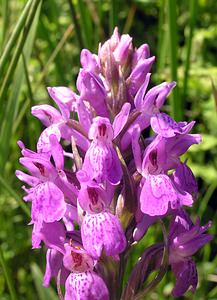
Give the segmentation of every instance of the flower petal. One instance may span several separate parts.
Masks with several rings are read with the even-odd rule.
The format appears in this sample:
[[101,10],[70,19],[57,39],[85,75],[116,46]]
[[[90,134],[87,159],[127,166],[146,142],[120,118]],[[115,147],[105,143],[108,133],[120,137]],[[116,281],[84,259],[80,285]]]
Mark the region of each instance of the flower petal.
[[175,274],[176,278],[176,283],[172,291],[173,296],[175,297],[179,297],[183,295],[188,289],[191,285],[192,287],[192,291],[194,292],[196,288],[198,280],[197,271],[195,263],[191,260],[190,260],[186,262],[181,262],[177,264],[172,265],[172,270]]
[[122,107],[120,112],[116,116],[113,123],[114,133],[114,138],[116,138],[123,128],[126,123],[129,116],[130,111],[131,107],[130,103],[125,103]]
[[37,145],[37,152],[40,153],[50,153],[52,146],[50,142],[50,135],[55,135],[58,141],[60,141],[61,137],[61,135],[60,131],[58,127],[58,124],[54,124],[45,129],[41,134],[38,140]]
[[64,268],[63,264],[62,263],[63,256],[61,253],[54,249],[48,249],[46,255],[46,270],[44,275],[43,284],[44,287],[48,287],[52,278],[57,278],[59,271],[61,270],[60,278],[60,282],[63,286],[64,285],[66,280],[69,275],[70,272]]
[[195,123],[195,121],[190,122],[189,124],[186,122],[176,122],[168,115],[164,113],[160,113],[153,115],[151,118],[151,126],[154,132],[166,138],[172,137],[178,135],[176,134],[180,134],[182,135],[186,134],[191,130]]
[[51,106],[46,104],[42,105],[32,106],[31,113],[41,121],[46,127],[51,125],[62,121],[62,116],[58,110]]
[[101,277],[100,277],[94,272],[92,272],[88,271],[90,272],[76,273],[71,273],[67,279],[65,286],[66,293],[65,294],[64,300],[109,300],[109,293],[107,288],[104,282]]
[[41,218],[42,216],[43,221],[47,223],[51,223],[57,221],[58,221],[64,216],[66,209],[66,204],[64,200],[64,195],[60,189],[52,182],[46,182],[40,184],[36,187],[35,187],[33,192],[32,195],[33,200],[32,205],[32,219],[33,223],[37,222],[40,215]]
[[103,249],[108,256],[112,256],[116,255],[120,253],[125,250],[126,244],[126,239],[121,225],[117,217],[109,212],[102,212],[98,214],[86,214],[83,221],[81,228],[81,233],[82,237],[83,245],[86,250],[91,256],[95,258],[99,258]]
[[181,193],[177,190],[175,188],[172,183],[171,179],[166,175],[161,174],[159,175],[149,175],[146,180],[143,186],[140,197],[141,210],[142,212],[151,216],[161,216],[166,214],[170,208],[173,209],[177,209],[184,205],[191,206],[193,202],[191,195],[187,193]]

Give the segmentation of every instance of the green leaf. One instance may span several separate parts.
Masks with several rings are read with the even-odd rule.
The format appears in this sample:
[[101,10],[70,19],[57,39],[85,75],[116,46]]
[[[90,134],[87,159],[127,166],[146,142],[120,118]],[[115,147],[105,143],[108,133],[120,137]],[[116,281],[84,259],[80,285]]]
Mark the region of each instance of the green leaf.
[[[0,69],[2,73],[3,71],[3,69],[8,59],[12,49],[16,44],[18,38],[24,26],[30,10],[32,2],[32,0],[29,0],[26,5],[10,37],[5,48],[1,57],[0,58]],[[3,2],[8,2],[7,0]],[[1,72],[0,74],[1,76]]]
[[11,272],[10,272],[6,262],[4,258],[3,252],[1,248],[1,245],[0,247],[0,263],[6,280],[8,287],[9,292],[11,297],[11,300],[17,300],[16,294],[13,281],[12,282]]
[[[14,122],[17,117],[18,108],[19,102],[18,100],[25,73],[25,72],[22,60],[19,60],[22,54],[22,50],[26,63],[30,56],[32,50],[36,32],[40,11],[41,5],[38,4],[42,1],[35,1],[31,9],[28,17],[29,21],[23,34],[22,39],[18,45],[14,54],[3,84],[0,94],[0,103],[5,103],[5,97],[7,90],[7,86],[8,86],[13,75],[14,75],[13,88],[6,104],[2,109],[1,113],[2,113],[0,137],[2,142],[0,146],[1,159],[0,164],[0,168],[4,169],[9,153],[8,149],[10,145],[8,142],[8,137],[12,136],[12,131]],[[15,72],[16,65],[18,61],[19,61],[17,68]]]
[[8,184],[4,178],[0,175],[0,183],[11,195],[16,200],[18,204],[28,217],[30,217],[30,211],[28,207],[23,201],[21,198],[13,188]]
[[[177,17],[176,8],[177,10],[176,0],[168,0],[168,23],[169,35],[170,57],[171,79],[177,82],[178,80],[178,76],[177,71],[178,67],[177,56],[178,44],[177,23]],[[171,113],[172,117],[178,121],[183,119],[184,112],[183,111],[184,106],[183,105],[180,100],[179,93],[179,89],[177,85],[176,87],[173,91],[171,99]]]
[[32,263],[31,266],[31,271],[32,275],[36,288],[38,296],[40,300],[59,300],[55,292],[52,287],[46,288],[44,288],[42,284],[43,284],[43,275],[39,267],[34,263]]
[[193,35],[196,21],[197,11],[197,6],[198,0],[193,0],[189,1],[189,9],[190,13],[189,22],[189,31],[186,45],[187,49],[186,52],[186,56],[184,70],[184,78],[182,96],[182,100],[185,101],[185,98],[187,94],[188,82],[189,78],[190,62],[191,52]]

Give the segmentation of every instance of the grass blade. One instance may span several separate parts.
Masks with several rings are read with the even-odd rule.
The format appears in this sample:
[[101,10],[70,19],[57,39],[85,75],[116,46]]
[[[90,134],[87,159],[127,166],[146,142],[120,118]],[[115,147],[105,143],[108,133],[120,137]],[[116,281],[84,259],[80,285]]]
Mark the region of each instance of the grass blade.
[[15,289],[13,283],[10,272],[9,271],[8,267],[4,258],[3,252],[1,248],[1,245],[0,248],[0,261],[5,278],[7,283],[9,292],[10,294],[11,300],[17,300]]
[[211,77],[212,90],[213,96],[214,97],[216,112],[217,110],[217,90],[213,81]]
[[70,24],[63,35],[61,39],[52,53],[46,64],[41,72],[40,77],[36,86],[35,90],[37,90],[38,87],[47,73],[50,65],[55,59],[59,52],[62,48],[65,43],[72,33],[74,26],[71,24]]
[[0,183],[11,195],[17,202],[20,207],[29,218],[30,216],[30,211],[29,207],[25,204],[21,198],[10,185],[10,184],[7,183],[4,178],[0,175]]
[[2,21],[3,25],[2,23],[1,40],[0,49],[3,49],[7,34],[9,22],[9,1],[7,0],[2,0],[2,19],[3,19]]
[[[0,136],[2,142],[0,146],[1,159],[0,164],[1,169],[5,169],[4,168],[8,155],[8,149],[10,145],[8,143],[8,137],[11,136],[12,132],[13,123],[17,113],[18,107],[18,101],[17,101],[22,83],[24,74],[22,60],[15,74],[15,78],[12,93],[5,107],[1,112],[3,116],[2,119],[1,129]],[[27,24],[24,30],[23,35],[16,49],[12,59],[10,63],[8,71],[6,74],[0,93],[0,103],[4,103],[8,87],[9,86],[17,64],[22,53],[25,44],[26,46],[24,52],[29,58],[31,51],[33,43],[37,23],[34,18],[37,13],[39,17],[40,5],[38,10],[37,8],[41,1],[35,0],[31,8],[30,13],[28,17]],[[35,29],[34,31],[30,31],[31,28]],[[31,25],[35,23],[35,28]]]
[[78,24],[76,13],[75,8],[73,4],[72,0],[68,0],[68,2],[72,18],[72,20],[74,24],[76,35],[79,45],[80,49],[83,49],[84,48],[84,44],[82,39],[82,35],[80,31],[79,22]]
[[184,78],[182,96],[182,100],[185,101],[185,98],[187,94],[188,82],[190,66],[190,59],[192,43],[193,35],[196,21],[197,11],[197,5],[198,1],[196,0],[192,0],[190,1],[189,2],[190,17],[189,24],[189,33],[186,45],[187,49],[185,62],[184,71]]
[[92,23],[91,16],[89,12],[86,8],[86,5],[83,0],[77,2],[77,6],[80,16],[80,25],[81,31],[83,38],[84,42],[84,46],[89,49],[92,50],[93,46],[94,46],[92,43],[92,39],[91,39],[93,35],[92,27]]
[[134,2],[133,4],[132,2],[132,4],[129,10],[126,21],[124,27],[123,31],[124,33],[128,33],[130,30],[133,24],[134,18],[136,11],[137,7]]
[[[177,42],[178,38],[177,33],[177,18],[176,9],[177,5],[176,4],[176,0],[168,0],[168,17],[169,35],[170,55],[171,59],[170,63],[171,71],[171,76],[172,80],[178,81],[177,68],[178,70],[177,55],[177,49],[178,51]],[[173,91],[172,95],[171,96],[171,113],[172,117],[178,121],[178,120],[182,120],[184,114],[183,111],[183,106],[180,100],[179,94],[179,90],[178,85]]]
[[[16,42],[23,28],[29,13],[31,7],[32,1],[33,0],[29,0],[26,5],[23,11],[22,12],[20,17],[11,35],[10,39],[9,39],[0,59],[0,72],[3,72],[4,67],[8,59],[12,49]],[[2,74],[3,73],[0,73],[0,78]],[[7,0],[5,1],[8,2]]]
[[110,35],[112,34],[115,27],[118,26],[118,1],[115,0],[111,0],[110,3],[111,5],[109,19],[110,31]]
[[14,72],[19,59],[22,53],[23,48],[25,44],[29,32],[34,19],[35,13],[36,15],[37,8],[41,0],[33,0],[30,12],[28,16],[27,24],[26,25],[24,29],[23,34],[21,38],[18,43],[13,56],[10,63],[9,67],[3,82],[0,92],[0,103],[4,100],[6,93],[8,87],[12,76]]
[[42,284],[43,282],[43,275],[40,269],[37,265],[33,263],[31,266],[32,277],[33,277],[37,292],[38,296],[40,300],[59,300],[56,294],[52,288],[43,288]]
[[160,5],[159,11],[160,10],[159,14],[158,29],[158,35],[157,54],[157,68],[159,75],[165,64],[166,51],[166,44],[168,36],[166,31],[165,30],[164,21],[165,23],[165,0],[161,0],[159,5]]

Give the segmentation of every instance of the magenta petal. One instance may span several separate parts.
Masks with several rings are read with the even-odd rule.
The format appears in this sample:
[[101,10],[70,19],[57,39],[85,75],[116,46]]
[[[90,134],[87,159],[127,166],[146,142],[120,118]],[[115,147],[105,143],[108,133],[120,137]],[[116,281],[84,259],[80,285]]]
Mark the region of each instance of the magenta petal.
[[126,244],[126,239],[121,225],[117,217],[109,212],[103,212],[98,214],[86,214],[83,221],[81,228],[81,232],[83,245],[86,250],[91,256],[95,258],[99,258],[103,249],[108,256],[114,256],[124,251]]
[[70,111],[73,104],[76,100],[76,94],[71,90],[67,87],[63,87],[59,86],[61,87],[49,87],[47,88],[48,92],[51,97],[56,103],[60,109],[63,117],[66,119],[68,119],[70,115]]
[[132,39],[128,34],[124,34],[123,36],[122,34],[119,42],[113,53],[113,54],[117,63],[121,65],[125,64],[130,53],[132,46]]
[[146,76],[147,76],[155,59],[155,57],[151,57],[147,59],[146,59],[135,67],[130,75],[129,79],[128,79],[130,83],[129,88],[129,93],[134,96],[137,92],[141,86],[145,81],[145,86],[147,82],[147,80]]
[[61,137],[61,134],[57,124],[54,124],[45,129],[41,134],[38,141],[37,146],[37,152],[42,153],[46,153],[51,151],[51,148],[52,146],[50,142],[50,135],[55,135],[58,141],[60,141]]
[[174,82],[170,83],[164,82],[159,85],[154,87],[148,91],[144,99],[143,101],[142,99],[142,107],[145,112],[149,114],[151,114],[157,110],[158,111],[164,103],[166,99],[166,97],[170,94],[171,90],[175,87],[176,83]]
[[59,220],[64,216],[66,209],[66,204],[64,200],[64,195],[60,189],[52,182],[47,182],[39,184],[36,188],[35,187],[32,195],[33,200],[32,205],[32,219],[33,223],[37,222],[39,217],[43,219],[43,221],[47,223],[51,223]]
[[134,101],[135,107],[139,110],[141,110],[143,107],[143,100],[149,83],[150,79],[151,73],[148,73],[145,78],[145,81],[144,82],[139,89],[136,94]]
[[63,218],[63,221],[66,227],[66,230],[69,231],[73,231],[74,229],[74,222],[75,220],[78,224],[77,206],[76,208],[75,206],[68,204],[66,204],[66,210],[65,214]]
[[141,162],[142,157],[141,148],[140,149],[139,138],[141,133],[140,128],[139,126],[135,126],[132,133],[132,148],[134,159],[135,164],[136,168],[139,173],[142,173],[142,160]]
[[133,237],[134,241],[139,241],[146,233],[149,228],[158,218],[159,217],[146,215],[144,214],[142,218],[137,224],[133,232]]
[[59,111],[50,105],[45,104],[43,105],[32,106],[31,113],[41,121],[45,126],[49,126],[53,124],[53,123],[57,123],[61,121],[62,121],[62,117]]
[[178,134],[186,134],[191,130],[195,123],[194,121],[190,122],[189,124],[186,122],[176,122],[168,115],[164,113],[159,113],[157,114],[156,114],[151,117],[151,126],[154,132],[166,138],[172,137],[177,135]]
[[28,184],[29,185],[34,187],[35,186],[39,184],[40,182],[41,181],[37,178],[33,176],[28,175],[23,172],[19,170],[16,170],[15,174],[19,180],[20,180]]
[[65,233],[65,229],[63,224],[59,222],[47,223],[43,222],[40,231],[38,232],[34,230],[33,233],[33,238],[42,240],[46,246],[50,248],[55,249],[63,254],[64,254],[65,248],[64,250]]
[[65,288],[66,292],[65,295],[64,300],[109,300],[109,293],[107,288],[104,282],[101,277],[99,277],[95,272],[87,271],[89,272],[77,273],[71,273],[67,279],[66,281]]
[[92,117],[90,113],[84,103],[84,101],[79,98],[79,100],[77,102],[77,110],[78,114],[79,122],[81,125],[85,130],[88,134],[88,132],[91,126]]
[[150,57],[150,52],[149,45],[147,44],[142,44],[137,50],[136,48],[133,55],[132,68],[132,69],[139,63],[144,60]]
[[108,171],[108,176],[107,178],[110,183],[115,185],[119,183],[122,177],[122,170],[120,161],[115,150],[113,148],[111,149],[112,155],[112,164],[109,170]]
[[63,286],[65,283],[66,279],[69,275],[70,272],[64,268],[64,267],[62,263],[63,255],[59,252],[54,249],[48,249],[46,255],[46,270],[44,276],[43,283],[44,287],[48,287],[52,278],[57,278],[59,271],[61,271],[60,280],[60,282]]
[[130,111],[131,107],[130,103],[126,103],[122,106],[121,110],[117,116],[116,114],[116,116],[113,123],[114,133],[114,138],[118,137],[117,136],[121,131],[125,125],[129,116]]
[[102,81],[100,77],[95,74],[94,73],[87,70],[81,69],[78,76],[77,83],[77,89],[79,90],[82,101],[83,100],[89,101],[91,105],[95,110],[98,115],[108,117],[108,111],[106,103],[106,91]]
[[106,179],[111,182],[110,183],[114,184],[114,185],[119,183],[121,179],[122,175],[122,171],[120,161],[118,158],[116,151],[114,150],[112,145],[108,145],[102,143],[98,145],[94,143],[92,143],[86,154],[82,169],[87,172],[91,179],[95,179],[97,183],[101,183]]
[[28,157],[23,157],[19,160],[21,164],[25,166],[28,171],[35,177],[43,181],[48,178],[51,178],[56,176],[56,171],[48,159],[41,158],[39,158],[39,154],[38,156],[37,154],[35,159],[34,156],[32,158]]
[[100,69],[99,70],[99,65],[98,60],[99,60],[97,55],[93,54],[87,49],[83,49],[81,52],[80,57],[80,61],[83,68],[91,71],[95,73],[99,73]]
[[169,208],[173,209],[177,209],[184,205],[191,206],[193,202],[191,195],[187,193],[181,193],[177,190],[175,188],[172,183],[171,179],[166,175],[149,175],[146,180],[143,186],[140,197],[141,210],[142,212],[151,216],[161,216],[166,214]]
[[172,179],[179,188],[184,190],[191,194],[196,195],[196,194],[198,191],[198,189],[197,182],[191,170],[186,164],[180,163],[177,167],[175,171],[172,175]]
[[183,295],[189,288],[191,285],[192,287],[192,291],[194,292],[196,288],[198,280],[197,271],[195,263],[190,259],[191,260],[189,260],[185,262],[181,262],[177,264],[172,265],[172,270],[175,274],[176,278],[176,283],[174,288],[173,289],[172,293],[174,297],[179,297]]
[[57,170],[62,170],[64,167],[64,160],[63,149],[58,140],[56,136],[57,135],[51,134],[49,137],[51,148],[51,153],[53,157],[55,164]]
[[57,277],[59,271],[61,267],[62,261],[62,254],[57,251],[53,249],[48,249],[46,255],[46,271],[45,271],[43,283],[44,287],[48,287],[52,278],[53,277]]

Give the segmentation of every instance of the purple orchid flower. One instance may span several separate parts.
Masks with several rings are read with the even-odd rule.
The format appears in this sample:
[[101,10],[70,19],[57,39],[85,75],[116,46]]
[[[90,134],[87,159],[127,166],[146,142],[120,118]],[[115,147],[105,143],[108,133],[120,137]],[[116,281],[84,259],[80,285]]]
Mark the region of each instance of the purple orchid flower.
[[80,191],[78,195],[78,201],[81,207],[85,212],[82,222],[81,227],[81,234],[83,246],[90,255],[95,258],[99,258],[103,250],[105,251],[106,255],[111,256],[115,256],[124,251],[126,244],[126,239],[122,227],[118,218],[108,211],[114,194],[114,190],[112,186],[108,186],[106,190],[94,181],[90,181],[87,176],[83,176],[83,171],[78,172],[78,179],[80,179],[81,187]]
[[148,73],[145,78],[145,82],[141,85],[134,98],[135,111],[140,113],[136,119],[131,125],[126,132],[122,138],[121,142],[121,146],[122,150],[126,150],[129,145],[130,145],[135,126],[139,128],[141,132],[150,125],[150,121],[153,114],[158,113],[160,108],[161,108],[165,101],[167,96],[170,94],[171,90],[175,87],[176,83],[175,82],[169,83],[165,82],[151,89],[146,93],[147,89],[150,79],[150,73]]
[[[186,163],[181,163],[181,157],[191,145],[200,143],[202,137],[198,134],[189,134],[195,122],[177,122],[166,114],[160,112],[162,106],[176,84],[164,82],[148,90],[151,75],[150,70],[155,59],[150,53],[149,46],[145,43],[137,49],[133,47],[133,40],[128,34],[120,35],[116,27],[111,38],[99,47],[98,56],[87,49],[83,49],[80,57],[81,67],[77,80],[78,95],[67,87],[49,87],[47,91],[56,104],[58,109],[48,105],[40,105],[32,107],[32,112],[46,127],[39,137],[36,152],[26,149],[23,143],[19,142],[22,154],[20,162],[27,170],[29,175],[20,170],[16,172],[17,177],[30,187],[22,187],[27,194],[23,200],[31,201],[32,247],[40,248],[42,241],[47,249],[44,287],[48,286],[52,278],[56,278],[59,292],[59,284],[66,286],[64,300],[97,300],[120,299],[127,300],[140,297],[141,289],[145,287],[145,280],[151,272],[160,269],[160,274],[165,268],[162,256],[166,245],[169,250],[169,263],[176,277],[176,283],[172,293],[176,297],[183,295],[190,287],[195,290],[197,283],[196,267],[191,255],[213,238],[204,232],[210,227],[210,223],[201,227],[199,221],[194,225],[183,210],[183,206],[191,207],[196,199],[198,188],[194,175]],[[172,215],[167,245],[158,242],[146,249],[133,269],[126,287],[122,290],[123,267],[134,242],[138,242],[157,219],[167,218]],[[150,126],[155,135],[144,139],[141,132]]]
[[204,226],[200,227],[200,220],[198,219],[195,225],[192,222],[188,215],[184,211],[180,211],[179,215],[173,217],[170,227],[169,242],[169,261],[171,265],[173,271],[176,277],[176,283],[174,288],[172,292],[174,297],[179,297],[183,295],[188,289],[191,285],[191,290],[194,292],[196,288],[198,279],[197,278],[197,272],[195,263],[192,259],[192,255],[193,255],[202,247],[212,239],[212,235],[204,233],[211,226],[211,222],[210,222]]
[[97,117],[93,119],[93,122],[89,132],[89,137],[92,141],[91,145],[86,154],[85,157],[82,169],[88,173],[90,178],[95,180],[96,182],[101,183],[105,180],[107,180],[112,184],[116,185],[120,182],[122,175],[122,171],[119,159],[116,152],[113,147],[112,143],[113,135],[113,131],[112,126],[108,118]]
[[[78,113],[80,122],[83,125],[82,121],[85,115],[86,120],[85,124],[87,125],[91,123],[91,116],[83,102],[75,93],[68,88],[64,87],[48,87],[48,92],[51,97],[56,103],[60,109],[61,113],[56,109],[48,105],[40,105],[32,107],[32,114],[41,120],[41,121],[45,126],[49,126],[41,133],[37,145],[37,152],[41,153],[44,152],[50,153],[51,149],[50,140],[50,135],[55,135],[60,142],[61,137],[66,140],[71,141],[71,137],[72,135],[77,143],[85,152],[89,146],[89,141],[86,136],[74,128],[70,127],[68,123],[70,119],[70,112],[75,111]],[[84,127],[84,133],[86,128]]]
[[52,146],[52,155],[55,163],[55,167],[51,164],[50,159],[46,154],[42,155],[29,150],[20,142],[22,153],[24,157],[19,160],[25,166],[32,175],[28,175],[21,171],[16,171],[16,176],[22,181],[26,182],[31,187],[28,189],[24,187],[24,190],[28,193],[24,198],[25,201],[32,201],[31,224],[34,224],[33,237],[33,247],[39,247],[40,241],[34,238],[41,230],[44,222],[47,223],[52,223],[60,220],[65,216],[67,208],[65,198],[68,194],[68,198],[72,205],[75,201],[77,193],[77,189],[69,182],[68,182],[63,170],[64,166],[63,155],[63,151],[57,140],[55,135],[50,135],[50,142]]
[[44,277],[44,286],[48,286],[52,277],[57,277],[60,272],[60,283],[65,285],[65,295],[64,299],[69,300],[73,299],[78,300],[101,299],[99,300],[109,299],[109,293],[107,288],[102,278],[93,270],[96,262],[77,242],[71,240],[63,244],[65,249],[60,252],[54,249],[49,249],[47,252],[47,262],[46,271]]

